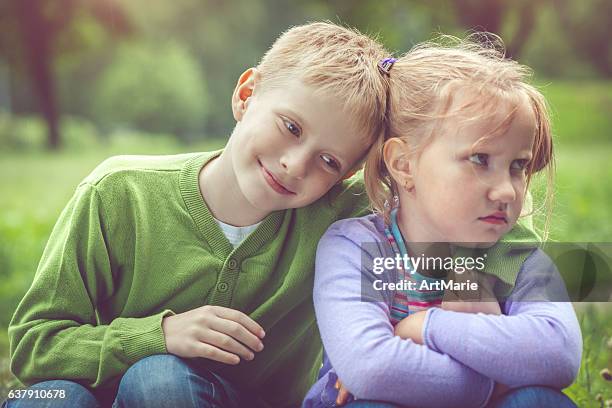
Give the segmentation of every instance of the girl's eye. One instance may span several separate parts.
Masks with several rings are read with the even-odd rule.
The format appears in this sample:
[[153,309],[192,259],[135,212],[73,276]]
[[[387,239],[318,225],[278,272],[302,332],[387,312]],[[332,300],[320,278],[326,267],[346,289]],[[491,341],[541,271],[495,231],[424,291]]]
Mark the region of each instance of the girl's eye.
[[469,161],[475,164],[482,166],[487,166],[488,164],[488,155],[486,154],[480,153],[479,153],[471,155],[468,159]]
[[529,160],[523,159],[519,159],[521,160],[516,160],[512,162],[511,167],[512,170],[518,170],[520,171],[525,170],[528,164]]
[[294,136],[299,137],[301,134],[301,129],[294,123],[286,119],[285,118],[284,123],[285,127],[289,130],[289,132],[293,134]]
[[322,160],[324,161],[327,166],[335,171],[339,171],[340,170],[340,166],[338,162],[334,159],[327,155],[321,155]]

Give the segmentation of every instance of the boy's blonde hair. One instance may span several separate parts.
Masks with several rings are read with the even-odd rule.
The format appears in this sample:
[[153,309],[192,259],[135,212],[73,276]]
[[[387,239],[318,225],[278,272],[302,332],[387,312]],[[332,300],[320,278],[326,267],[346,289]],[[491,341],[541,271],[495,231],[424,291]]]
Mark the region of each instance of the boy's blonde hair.
[[[549,115],[544,97],[536,88],[526,82],[531,74],[530,68],[505,58],[501,38],[488,33],[476,33],[463,40],[449,36],[442,36],[434,41],[419,44],[395,62],[390,72],[387,128],[384,136],[376,140],[366,160],[365,171],[366,189],[375,211],[383,214],[387,222],[393,195],[398,195],[398,187],[388,173],[383,157],[383,146],[386,140],[396,137],[404,139],[412,152],[420,152],[439,128],[444,119],[457,116],[468,121],[493,118],[501,102],[511,107],[509,115],[481,140],[504,132],[510,125],[519,105],[528,101],[534,114],[536,130],[532,159],[527,167],[527,187],[533,174],[543,169],[548,168],[548,182],[544,205],[547,209],[544,235],[547,231],[553,195],[552,191],[554,168],[552,136]],[[462,90],[467,90],[461,96],[467,95],[468,102],[450,111],[455,95]]]
[[316,22],[290,28],[279,37],[263,57],[257,68],[261,76],[260,86],[264,89],[278,87],[297,77],[306,84],[315,86],[318,92],[324,92],[337,98],[347,113],[354,117],[359,129],[363,129],[371,142],[383,132],[387,98],[387,78],[378,71],[377,63],[388,55],[383,46],[374,39],[367,36],[354,29],[344,27],[328,22]]

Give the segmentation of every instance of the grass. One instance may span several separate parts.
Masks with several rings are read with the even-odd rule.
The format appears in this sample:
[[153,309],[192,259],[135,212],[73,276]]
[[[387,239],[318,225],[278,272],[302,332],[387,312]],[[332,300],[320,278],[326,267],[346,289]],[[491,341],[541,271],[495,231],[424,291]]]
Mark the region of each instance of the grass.
[[[612,156],[612,141],[608,144],[601,143],[582,145],[560,144],[556,146],[556,160],[557,170],[555,175],[554,198],[553,210],[550,226],[550,239],[563,242],[610,242],[612,237],[612,218],[608,204],[612,198],[612,164],[609,160]],[[544,192],[545,178],[541,176],[533,183],[532,190],[536,203],[541,203]],[[536,216],[536,224],[543,228],[545,211],[541,210]]]
[[570,82],[554,81],[539,81],[539,88],[547,99],[550,105],[554,131],[558,142],[564,145],[568,144],[577,145],[604,143],[612,143],[612,137],[610,131],[612,124],[612,82],[596,81],[574,81]]
[[[87,150],[69,150],[54,154],[43,152],[0,153],[0,283],[0,401],[6,394],[6,390],[18,386],[8,369],[8,342],[6,328],[12,313],[22,295],[28,288],[45,244],[55,221],[80,180],[105,158],[117,154],[139,153],[146,154],[169,154],[187,151],[210,150],[220,147],[223,141],[210,141],[190,149],[163,139],[135,139],[129,143],[95,146]],[[565,242],[612,242],[612,227],[610,205],[612,201],[612,136],[609,132],[612,126],[612,82],[592,82],[588,83],[556,83],[543,86],[555,116],[557,162],[556,191],[556,205],[552,220],[550,238]],[[612,399],[612,386],[599,375],[602,369],[612,367],[612,304],[576,305],[584,339],[583,362],[577,381],[565,391],[582,407],[603,407],[595,398],[600,393],[603,400]],[[534,197],[541,197],[542,180],[534,183]],[[542,225],[542,216],[537,216],[536,223]]]
[[[576,305],[583,336],[584,343],[581,368],[577,379],[574,384],[565,391],[576,403],[580,407],[604,407],[604,401],[612,400],[612,385],[602,377],[601,371],[606,368],[610,369],[612,365],[612,303],[596,303],[594,304],[584,304]],[[600,396],[601,400],[596,399]]]

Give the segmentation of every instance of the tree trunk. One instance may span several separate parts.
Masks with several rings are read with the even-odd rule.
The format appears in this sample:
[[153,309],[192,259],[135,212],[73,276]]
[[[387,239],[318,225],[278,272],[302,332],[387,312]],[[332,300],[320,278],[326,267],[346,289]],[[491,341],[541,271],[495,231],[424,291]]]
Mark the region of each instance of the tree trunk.
[[536,10],[539,5],[537,1],[529,1],[521,4],[519,11],[519,21],[517,31],[512,40],[507,47],[507,55],[511,58],[516,59],[529,38],[534,27]]
[[59,120],[52,71],[52,47],[54,33],[49,24],[42,14],[43,3],[39,0],[19,0],[17,8],[27,54],[25,56],[28,63],[32,83],[39,100],[40,109],[47,123],[48,129],[48,148],[53,149],[60,148]]
[[517,29],[513,39],[505,42],[507,46],[506,50],[509,57],[516,58],[527,41],[534,27],[535,21],[535,12],[538,6],[538,0],[524,0],[513,6],[509,1],[501,0],[475,1],[473,0],[454,0],[455,8],[460,23],[467,28],[482,31],[482,30],[500,35],[501,33],[504,16],[508,15],[511,8],[518,7],[519,21]]
[[609,44],[609,28],[612,23],[612,4],[606,0],[602,0],[591,5],[592,9],[590,13],[580,19],[576,19],[567,0],[554,0],[554,5],[563,28],[569,34],[567,38],[572,45],[576,53],[586,58],[592,65],[596,69],[607,78],[612,77],[612,48]]
[[494,33],[499,35],[504,11],[504,5],[502,0],[487,0],[486,2],[469,0],[455,0],[455,6],[459,20],[467,28]]

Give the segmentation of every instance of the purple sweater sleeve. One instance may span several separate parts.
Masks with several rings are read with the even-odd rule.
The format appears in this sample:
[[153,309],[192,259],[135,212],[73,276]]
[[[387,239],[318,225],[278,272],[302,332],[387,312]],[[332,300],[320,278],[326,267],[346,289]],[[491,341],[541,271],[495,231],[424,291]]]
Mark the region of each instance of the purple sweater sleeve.
[[433,350],[452,356],[455,360],[496,381],[514,388],[527,385],[545,385],[561,389],[571,384],[576,377],[580,364],[582,348],[581,331],[573,308],[570,302],[552,302],[546,299],[554,297],[556,301],[566,293],[564,284],[553,263],[541,250],[536,250],[523,264],[512,293],[504,305],[504,315],[497,316],[480,314],[468,314],[436,309],[429,310],[425,319],[423,337],[426,345]]
[[461,406],[478,407],[486,404],[494,385],[492,380],[443,353],[395,336],[389,317],[388,301],[362,300],[362,278],[368,286],[375,279],[381,279],[382,275],[374,275],[369,266],[373,257],[385,255],[376,252],[377,245],[362,247],[363,242],[373,243],[381,240],[370,222],[363,218],[338,222],[329,229],[320,241],[317,253],[314,292],[315,311],[323,343],[332,365],[345,386],[357,399],[382,400],[405,405],[424,407],[457,406],[457,402],[461,400]]

